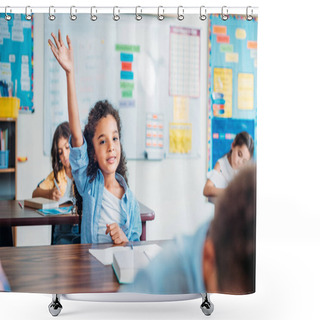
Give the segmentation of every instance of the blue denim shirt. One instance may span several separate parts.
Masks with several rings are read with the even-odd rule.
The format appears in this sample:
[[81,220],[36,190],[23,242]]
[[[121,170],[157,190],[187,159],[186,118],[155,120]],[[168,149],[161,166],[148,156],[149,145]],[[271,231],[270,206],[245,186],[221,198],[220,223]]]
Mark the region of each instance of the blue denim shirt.
[[146,269],[140,271],[135,278],[133,284],[127,287],[122,291],[129,291],[138,293],[157,294],[175,294],[202,293],[206,292],[203,276],[202,264],[203,254],[203,248],[210,222],[208,221],[201,226],[193,235],[185,235],[178,238],[172,243],[166,246],[150,263]]
[[[89,163],[89,160],[87,152],[87,144],[85,139],[83,136],[84,144],[80,147],[73,148],[71,144],[71,136],[69,140],[70,150],[69,160],[72,170],[72,174],[76,184],[79,193],[83,199],[82,217],[81,228],[81,243],[99,243],[98,235],[99,221],[101,213],[102,200],[104,185],[104,176],[99,168],[96,177],[92,182],[89,182],[90,178],[87,174],[87,167]],[[121,216],[125,218],[121,227],[129,241],[139,241],[142,232],[142,228],[139,205],[132,192],[127,185],[124,178],[120,174],[116,173],[115,177],[121,186],[124,188],[125,192],[120,202]],[[110,242],[112,241],[110,237]]]

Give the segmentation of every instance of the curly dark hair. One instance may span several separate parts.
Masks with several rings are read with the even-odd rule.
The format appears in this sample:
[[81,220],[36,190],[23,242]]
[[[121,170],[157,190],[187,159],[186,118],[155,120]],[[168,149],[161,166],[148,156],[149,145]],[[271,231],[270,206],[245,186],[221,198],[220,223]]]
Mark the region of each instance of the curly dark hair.
[[[84,130],[84,136],[86,140],[87,144],[87,151],[89,159],[89,163],[87,169],[87,176],[90,177],[90,183],[96,178],[99,167],[98,162],[94,160],[95,150],[92,142],[96,129],[97,125],[101,118],[106,117],[110,114],[116,121],[118,130],[119,138],[121,142],[121,123],[119,113],[107,100],[102,101],[98,101],[95,105],[90,111],[88,116],[88,120]],[[121,154],[120,160],[116,172],[122,175],[127,183],[128,185],[127,172],[127,162],[122,148],[122,144],[120,142]],[[82,215],[82,199],[75,185],[74,187],[76,201],[77,211],[80,216]]]
[[69,142],[69,138],[71,133],[70,129],[69,124],[68,122],[63,122],[57,127],[54,133],[53,138],[51,150],[51,158],[52,166],[54,174],[54,178],[56,179],[57,183],[59,183],[58,176],[58,172],[62,170],[63,166],[60,160],[59,154],[59,150],[58,145],[60,138],[64,138],[68,140]]

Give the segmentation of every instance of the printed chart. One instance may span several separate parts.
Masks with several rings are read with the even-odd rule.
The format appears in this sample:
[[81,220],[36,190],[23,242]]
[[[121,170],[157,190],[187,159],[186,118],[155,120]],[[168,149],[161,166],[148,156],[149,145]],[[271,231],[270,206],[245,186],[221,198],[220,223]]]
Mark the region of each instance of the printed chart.
[[9,96],[13,96],[20,99],[20,110],[30,112],[34,112],[33,101],[33,24],[32,20],[25,20],[24,15],[18,14],[11,15],[12,19],[9,21],[5,21],[5,14],[0,14],[0,81],[6,85],[9,89]]

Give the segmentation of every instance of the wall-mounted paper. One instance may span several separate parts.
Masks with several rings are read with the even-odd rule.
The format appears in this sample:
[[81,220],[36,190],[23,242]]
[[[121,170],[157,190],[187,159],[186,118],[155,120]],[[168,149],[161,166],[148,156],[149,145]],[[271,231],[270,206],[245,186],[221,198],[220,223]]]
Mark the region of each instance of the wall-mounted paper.
[[218,93],[222,93],[224,95],[225,105],[225,113],[221,115],[219,116],[227,118],[232,117],[232,96],[233,92],[232,87],[233,89],[232,82],[232,69],[224,68],[214,68],[213,77],[214,87],[214,91]]
[[176,153],[185,154],[190,152],[192,148],[192,124],[190,123],[170,123],[169,126],[169,152],[172,153]]
[[254,76],[253,74],[245,73],[239,73],[238,76],[238,108],[242,110],[252,110],[254,107]]

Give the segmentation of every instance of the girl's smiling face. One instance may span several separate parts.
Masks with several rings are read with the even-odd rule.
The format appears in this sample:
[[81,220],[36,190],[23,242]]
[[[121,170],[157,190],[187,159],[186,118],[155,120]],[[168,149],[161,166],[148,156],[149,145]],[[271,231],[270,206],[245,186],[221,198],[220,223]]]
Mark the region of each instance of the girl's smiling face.
[[235,146],[232,144],[231,163],[231,165],[233,169],[238,170],[244,166],[251,158],[251,156],[248,147],[244,144],[240,146],[239,145]]
[[96,127],[94,136],[92,140],[95,152],[95,161],[97,161],[100,168],[104,176],[106,175],[115,174],[117,168],[120,160],[121,154],[121,149],[119,137],[119,132],[115,118],[111,115],[107,115],[107,116],[100,119]]

